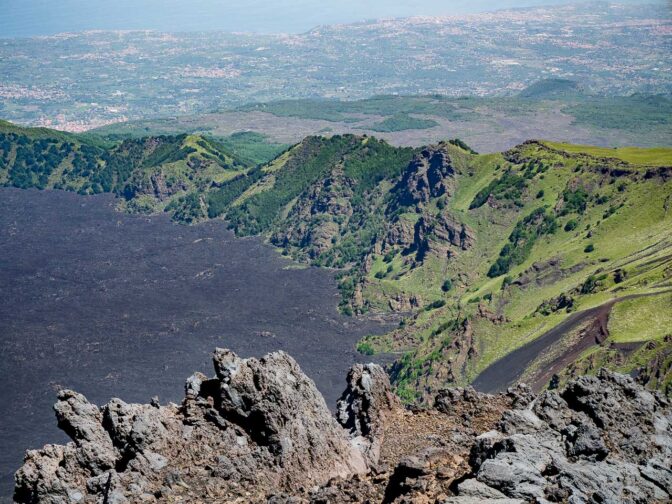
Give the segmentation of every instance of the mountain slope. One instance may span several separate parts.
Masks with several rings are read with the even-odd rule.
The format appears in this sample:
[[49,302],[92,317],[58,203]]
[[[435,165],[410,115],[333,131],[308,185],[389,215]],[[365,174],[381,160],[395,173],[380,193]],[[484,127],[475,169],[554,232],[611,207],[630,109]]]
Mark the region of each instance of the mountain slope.
[[130,212],[152,213],[164,210],[170,211],[175,219],[187,222],[199,220],[206,217],[205,205],[200,195],[214,185],[225,182],[248,169],[249,165],[228,152],[218,141],[195,135],[161,136],[125,140],[116,144],[91,137],[68,134],[46,129],[20,128],[4,122],[0,124],[0,184],[24,188],[30,187],[63,189],[85,194],[112,192],[122,197],[121,207]]
[[[458,139],[417,149],[395,147],[372,137],[350,135],[306,138],[266,164],[249,167],[227,153],[217,142],[197,136],[157,137],[127,140],[110,148],[74,142],[68,137],[49,142],[36,135],[0,139],[0,181],[10,185],[65,188],[85,193],[112,191],[123,197],[122,207],[131,211],[170,211],[176,220],[192,222],[205,218],[225,218],[238,235],[262,235],[285,254],[314,265],[337,268],[342,311],[351,314],[374,314],[400,320],[398,328],[383,336],[365,338],[357,347],[363,353],[387,352],[398,356],[391,373],[399,394],[407,400],[426,399],[447,383],[474,384],[485,390],[499,390],[521,379],[540,389],[602,366],[639,374],[643,381],[671,393],[672,383],[672,149],[609,149],[532,140],[504,153],[479,155]],[[16,162],[22,143],[33,147],[33,163]]]
[[[670,387],[669,320],[662,314],[654,327],[643,322],[629,326],[621,320],[637,320],[635,315],[654,306],[668,307],[670,301],[672,198],[670,149],[604,149],[532,141],[502,154],[477,156],[458,141],[406,152],[392,151],[399,164],[412,157],[406,166],[375,164],[383,144],[370,138],[333,137],[329,140],[309,139],[263,169],[257,180],[224,211],[239,234],[263,234],[288,254],[314,264],[346,268],[339,274],[344,312],[397,312],[405,315],[400,328],[383,337],[368,338],[358,346],[363,352],[390,351],[401,355],[392,375],[404,397],[426,396],[447,382],[468,383],[499,359],[533,341],[548,343],[534,350],[513,377],[544,387],[554,374],[588,371],[606,363],[627,372],[641,366],[656,386]],[[353,161],[368,156],[369,185],[349,175]],[[592,308],[563,330],[538,339],[572,316]],[[500,372],[483,387],[497,389],[509,384]],[[298,177],[296,163],[309,174]],[[283,192],[288,185],[294,189],[291,194]],[[611,310],[620,316],[609,320]]]
[[[628,372],[643,365],[655,377],[656,384],[670,391],[670,318],[661,315],[654,326],[642,320],[629,326],[609,319],[611,309],[637,313],[646,303],[657,303],[666,314],[670,312],[669,278],[672,274],[672,215],[669,210],[672,201],[671,168],[659,165],[669,165],[670,150],[611,151],[612,157],[595,157],[604,153],[590,149],[531,141],[502,155],[473,165],[475,171],[459,179],[455,197],[448,200],[447,209],[473,229],[476,246],[442,262],[443,270],[434,265],[434,277],[421,270],[412,275],[421,276],[426,307],[446,302],[444,306],[414,315],[412,320],[393,334],[365,342],[370,348],[406,352],[392,375],[407,396],[429,392],[446,381],[471,382],[484,370],[513,351],[539,339],[576,312],[603,306],[592,316],[582,318],[537,349],[529,361],[511,360],[500,364],[500,369],[517,368],[513,378],[526,380],[539,388],[547,384],[553,375],[597,368],[584,361],[597,351],[601,362]],[[511,383],[495,372],[489,383],[475,382],[484,388],[498,390]],[[616,301],[645,294],[652,296],[638,299],[634,308]],[[440,284],[450,279],[450,292],[441,294]],[[412,281],[403,283],[415,291]],[[378,290],[375,285],[369,287],[374,295]],[[568,371],[567,366],[578,360]]]

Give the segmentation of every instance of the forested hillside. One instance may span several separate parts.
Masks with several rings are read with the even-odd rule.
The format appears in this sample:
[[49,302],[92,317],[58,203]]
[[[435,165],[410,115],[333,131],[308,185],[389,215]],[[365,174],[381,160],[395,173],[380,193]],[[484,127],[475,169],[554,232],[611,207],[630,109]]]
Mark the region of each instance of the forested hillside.
[[231,179],[250,168],[250,161],[232,154],[224,143],[195,135],[160,136],[123,140],[115,144],[92,136],[68,134],[45,129],[18,128],[8,123],[0,123],[0,184],[22,188],[61,189],[87,194],[112,192],[119,196],[122,209],[134,213],[170,212],[175,220],[190,223],[206,218],[207,211],[203,196],[210,188]]

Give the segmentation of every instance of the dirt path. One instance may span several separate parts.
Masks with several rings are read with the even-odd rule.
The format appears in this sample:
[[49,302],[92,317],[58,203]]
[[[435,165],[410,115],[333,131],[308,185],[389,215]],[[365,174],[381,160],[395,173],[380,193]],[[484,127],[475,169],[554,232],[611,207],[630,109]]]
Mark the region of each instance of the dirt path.
[[556,343],[569,333],[585,324],[586,328],[578,341],[563,351],[534,376],[530,383],[535,389],[541,389],[552,375],[574,360],[584,351],[594,345],[601,343],[608,335],[606,328],[609,314],[612,308],[616,303],[635,298],[653,296],[671,292],[672,290],[666,290],[661,292],[642,294],[634,294],[611,300],[599,306],[575,313],[536,339],[515,350],[492,364],[478,375],[472,384],[479,391],[490,393],[500,392],[517,382],[529,367]]

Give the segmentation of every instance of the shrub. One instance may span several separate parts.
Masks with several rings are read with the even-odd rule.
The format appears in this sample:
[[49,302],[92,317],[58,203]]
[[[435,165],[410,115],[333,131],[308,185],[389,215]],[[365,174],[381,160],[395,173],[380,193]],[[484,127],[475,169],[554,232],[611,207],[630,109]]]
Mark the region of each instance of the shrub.
[[358,343],[357,342],[356,349],[361,354],[370,356],[375,354],[375,351],[373,347],[370,343],[365,341],[362,341]]
[[497,260],[491,266],[487,274],[491,278],[507,273],[512,267],[523,263],[529,255],[536,240],[543,235],[555,233],[557,226],[557,222],[554,216],[546,213],[545,208],[542,207],[537,209],[517,223],[509,238],[509,242],[502,249]]
[[482,206],[488,199],[490,195],[499,200],[519,200],[525,187],[525,179],[509,170],[503,174],[501,178],[493,180],[488,186],[478,192],[474,199],[471,203],[469,208],[474,209]]
[[452,280],[450,279],[445,279],[441,287],[441,290],[444,292],[449,292],[452,288]]
[[475,155],[478,154],[477,152],[465,143],[465,142],[458,138],[456,138],[448,141],[448,143],[454,145],[463,149]]
[[584,252],[586,253],[590,253],[594,251],[594,245],[591,243],[584,248]]
[[588,294],[594,292],[597,287],[597,280],[595,276],[594,275],[590,275],[584,282],[581,287],[580,290],[581,294]]
[[433,302],[425,307],[425,311],[429,311],[443,307],[446,303],[446,301],[442,299],[440,299]]
[[564,231],[569,232],[577,228],[578,224],[578,223],[575,219],[571,219],[566,223],[564,227]]
[[570,213],[574,213],[583,214],[587,208],[588,194],[583,188],[579,188],[575,191],[565,190],[562,195],[564,202],[564,206],[559,215],[566,215]]
[[543,190],[539,190],[536,196],[537,199],[540,199],[544,197],[544,190],[542,189]]
[[615,270],[614,275],[614,282],[618,284],[618,283],[622,283],[627,277],[627,273],[626,270],[622,269],[618,268],[620,269]]

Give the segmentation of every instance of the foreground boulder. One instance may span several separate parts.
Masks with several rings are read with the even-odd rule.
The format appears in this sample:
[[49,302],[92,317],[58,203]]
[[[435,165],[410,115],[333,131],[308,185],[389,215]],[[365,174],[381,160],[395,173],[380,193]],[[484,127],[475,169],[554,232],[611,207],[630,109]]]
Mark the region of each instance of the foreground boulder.
[[[91,404],[80,394],[66,390],[60,392],[55,407],[59,425],[73,440],[66,446],[47,445],[43,450],[28,451],[23,467],[16,474],[15,501],[20,502],[127,502],[163,500],[178,492],[183,500],[214,499],[260,501],[269,493],[284,491],[294,492],[306,487],[324,484],[332,478],[368,472],[368,463],[375,463],[376,459],[369,447],[377,443],[374,432],[368,432],[367,445],[357,442],[334,418],[314,384],[300,369],[296,362],[283,352],[272,353],[261,359],[242,359],[228,350],[217,350],[214,355],[216,378],[209,379],[200,373],[187,379],[185,399],[181,406],[137,405],[114,399],[101,408]],[[369,389],[366,393],[385,396],[390,393],[386,376],[380,368],[372,367],[369,371],[376,375],[375,385],[386,389],[379,392]],[[368,406],[359,404],[358,411],[366,418]]]
[[668,502],[672,496],[672,408],[664,396],[649,392],[628,377],[606,371],[570,382],[564,389],[535,395],[523,385],[496,396],[478,393],[471,388],[441,390],[431,408],[406,409],[392,393],[386,373],[375,364],[353,366],[334,418],[311,380],[306,377],[292,358],[280,351],[258,359],[242,359],[226,349],[214,353],[215,378],[196,373],[187,380],[182,405],[128,404],[116,398],[100,409],[79,393],[61,390],[55,409],[59,426],[73,439],[66,446],[52,445],[27,452],[24,464],[16,474],[15,502],[28,503],[220,502],[321,503],[363,502],[432,503],[482,503],[566,502],[635,503]]
[[597,376],[580,378],[571,382],[559,393],[547,391],[528,404],[505,412],[496,430],[481,434],[472,450],[471,461],[476,482],[510,497],[526,501],[579,503],[586,502],[668,502],[672,494],[672,412],[666,397],[648,391],[628,377],[602,369]]

